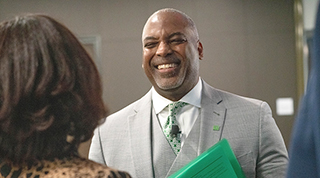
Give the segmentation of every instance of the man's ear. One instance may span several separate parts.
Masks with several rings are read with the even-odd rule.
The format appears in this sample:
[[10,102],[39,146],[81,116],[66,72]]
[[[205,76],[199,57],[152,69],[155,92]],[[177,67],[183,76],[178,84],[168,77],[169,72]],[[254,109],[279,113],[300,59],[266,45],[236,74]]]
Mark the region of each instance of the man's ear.
[[198,52],[200,61],[201,60],[203,59],[203,47],[201,42],[199,41],[198,41],[197,45],[198,47]]

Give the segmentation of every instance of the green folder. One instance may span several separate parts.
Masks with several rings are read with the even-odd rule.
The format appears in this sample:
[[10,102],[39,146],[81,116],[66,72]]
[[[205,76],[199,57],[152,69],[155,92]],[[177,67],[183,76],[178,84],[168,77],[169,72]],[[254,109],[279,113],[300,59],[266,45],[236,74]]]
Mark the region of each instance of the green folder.
[[245,178],[243,171],[232,150],[227,140],[223,139],[217,143],[196,158],[185,166],[170,176],[169,178]]

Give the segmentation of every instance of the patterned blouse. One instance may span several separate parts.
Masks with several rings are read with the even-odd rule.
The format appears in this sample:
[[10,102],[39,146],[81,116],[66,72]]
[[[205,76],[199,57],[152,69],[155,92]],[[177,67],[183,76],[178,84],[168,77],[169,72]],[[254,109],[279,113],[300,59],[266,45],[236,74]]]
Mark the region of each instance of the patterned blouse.
[[11,164],[4,162],[0,163],[0,177],[9,178],[61,178],[65,177],[72,178],[129,178],[131,177],[128,173],[111,168],[84,158],[76,157],[71,157],[73,158],[55,159],[51,161],[45,160],[41,161],[38,163],[31,166],[27,165],[23,167],[16,167]]

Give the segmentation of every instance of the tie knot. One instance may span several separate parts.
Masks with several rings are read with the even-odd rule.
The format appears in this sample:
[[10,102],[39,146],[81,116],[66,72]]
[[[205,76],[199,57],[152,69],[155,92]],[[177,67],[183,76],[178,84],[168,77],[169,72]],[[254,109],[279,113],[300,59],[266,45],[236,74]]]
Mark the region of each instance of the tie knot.
[[176,115],[179,110],[184,106],[188,104],[187,103],[179,101],[180,102],[175,102],[171,103],[167,106],[169,106],[169,115],[174,116],[172,115]]

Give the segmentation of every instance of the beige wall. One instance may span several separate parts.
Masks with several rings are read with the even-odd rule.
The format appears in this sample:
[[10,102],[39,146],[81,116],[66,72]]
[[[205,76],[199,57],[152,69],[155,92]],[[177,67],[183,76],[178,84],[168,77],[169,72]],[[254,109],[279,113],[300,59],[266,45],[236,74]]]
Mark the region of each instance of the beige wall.
[[156,10],[166,7],[172,7],[183,11],[193,18],[198,28],[201,40],[204,47],[204,59],[200,64],[202,78],[215,87],[239,94],[264,100],[269,103],[274,112],[274,116],[288,146],[294,116],[277,116],[275,111],[276,107],[275,102],[278,97],[292,97],[297,107],[296,67],[293,1],[281,0],[254,1],[250,0],[239,1],[235,0],[178,0],[172,1],[150,0],[60,0],[51,1],[47,0],[0,0],[0,21],[18,14],[29,12],[39,12],[49,14],[63,23],[79,36],[97,36],[101,38],[99,69],[103,78],[104,88],[104,98],[109,108],[112,113],[141,97],[151,87],[141,67],[142,54],[141,49],[141,31],[144,24],[149,15]]

